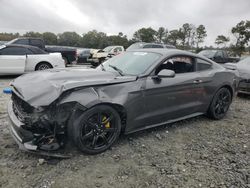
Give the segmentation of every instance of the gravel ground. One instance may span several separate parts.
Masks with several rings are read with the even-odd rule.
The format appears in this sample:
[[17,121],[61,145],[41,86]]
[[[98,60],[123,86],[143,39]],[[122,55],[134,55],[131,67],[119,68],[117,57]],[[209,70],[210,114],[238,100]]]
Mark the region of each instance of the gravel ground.
[[73,188],[74,187],[127,187],[210,187],[220,187],[241,188],[250,187],[250,97],[235,98],[233,103],[225,119],[220,121],[212,121],[203,116],[156,128],[126,136],[122,136],[113,148],[104,153],[93,156],[84,155],[77,151],[73,151],[73,158],[60,160],[59,159],[47,158],[19,151],[17,146],[10,135],[7,127],[8,123],[6,111],[6,106],[10,96],[2,94],[2,88],[6,87],[13,78],[0,78],[0,180],[0,187],[8,188],[17,187],[52,187],[56,188],[65,187]]

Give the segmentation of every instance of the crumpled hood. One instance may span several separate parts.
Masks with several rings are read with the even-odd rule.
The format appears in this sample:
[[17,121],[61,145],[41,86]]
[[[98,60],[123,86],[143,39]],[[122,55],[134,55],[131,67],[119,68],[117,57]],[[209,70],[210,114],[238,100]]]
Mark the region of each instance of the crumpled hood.
[[88,86],[103,85],[135,81],[137,76],[118,76],[114,73],[99,70],[95,69],[50,69],[52,70],[40,71],[23,75],[14,80],[11,84],[19,95],[27,102],[32,106],[36,107],[41,106],[46,106],[50,104],[60,96],[64,91],[80,87]]

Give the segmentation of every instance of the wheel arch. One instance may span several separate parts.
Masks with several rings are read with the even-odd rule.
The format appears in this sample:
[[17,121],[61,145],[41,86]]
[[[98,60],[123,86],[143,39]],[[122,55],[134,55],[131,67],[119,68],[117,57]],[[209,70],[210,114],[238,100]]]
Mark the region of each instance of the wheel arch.
[[111,107],[118,112],[119,115],[121,120],[122,130],[123,131],[125,130],[127,121],[127,113],[126,109],[123,105],[115,103],[107,102],[103,102],[99,101],[101,102],[95,104],[91,106],[89,106],[86,108],[81,104],[78,102],[77,101],[78,105],[75,106],[75,108],[72,113],[71,116],[74,119],[78,117],[76,116],[79,116],[82,112],[83,114],[85,110],[88,110],[94,107],[101,105],[106,105]]
[[232,100],[234,95],[234,91],[232,87],[230,85],[226,84],[227,85],[224,85],[217,90],[216,93],[219,89],[224,88],[225,88],[229,90],[231,95],[231,100]]
[[35,71],[38,69],[39,65],[43,64],[44,63],[49,64],[47,65],[51,66],[52,69],[53,67],[53,66],[50,62],[46,61],[41,61],[37,63],[35,67]]
[[234,92],[232,86],[231,86],[228,84],[224,84],[219,87],[218,88],[214,93],[213,92],[212,98],[207,108],[207,111],[209,109],[214,98],[216,94],[219,90],[223,88],[227,88],[230,92],[231,96],[231,101],[233,98]]

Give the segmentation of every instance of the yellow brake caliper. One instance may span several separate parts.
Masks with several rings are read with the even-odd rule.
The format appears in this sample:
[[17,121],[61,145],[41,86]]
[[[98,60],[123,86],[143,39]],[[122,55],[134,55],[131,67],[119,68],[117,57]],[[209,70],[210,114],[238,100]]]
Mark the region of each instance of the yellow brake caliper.
[[104,123],[105,123],[105,128],[110,128],[110,122],[105,122],[107,119],[107,117],[105,115],[102,120],[103,122]]

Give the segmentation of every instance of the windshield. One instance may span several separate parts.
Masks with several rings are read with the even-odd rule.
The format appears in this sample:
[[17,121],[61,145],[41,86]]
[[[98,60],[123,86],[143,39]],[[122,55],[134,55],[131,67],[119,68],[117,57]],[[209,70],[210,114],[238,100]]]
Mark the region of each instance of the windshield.
[[105,48],[102,50],[105,52],[110,52],[113,48],[113,46],[110,46]]
[[204,50],[199,53],[199,54],[204,56],[208,58],[210,58],[214,57],[214,56],[216,52],[216,50]]
[[247,57],[242,60],[237,63],[239,64],[241,64],[244,65],[242,64],[246,65],[250,65],[250,57]]
[[161,55],[157,53],[147,52],[127,52],[116,56],[110,59],[103,63],[103,67],[101,64],[98,68],[102,69],[103,68],[107,71],[114,72],[119,72],[125,75],[139,75],[143,73],[153,64],[161,57]]

